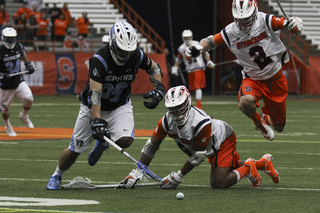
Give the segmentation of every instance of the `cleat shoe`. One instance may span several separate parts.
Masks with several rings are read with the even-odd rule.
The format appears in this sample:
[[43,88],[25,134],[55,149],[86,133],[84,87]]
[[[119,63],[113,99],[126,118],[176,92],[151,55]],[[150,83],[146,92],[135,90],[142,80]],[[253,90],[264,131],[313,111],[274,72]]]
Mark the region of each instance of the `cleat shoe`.
[[260,187],[261,183],[261,179],[260,175],[257,170],[254,160],[252,158],[248,158],[245,162],[244,164],[245,166],[249,166],[250,167],[250,171],[248,175],[246,176],[252,183],[253,187]]
[[88,157],[88,161],[89,165],[94,166],[98,161],[102,155],[105,150],[109,148],[109,144],[108,146],[104,146],[100,141],[96,140],[96,143],[94,147],[90,153],[89,153]]
[[264,120],[262,120],[260,121],[255,123],[255,129],[260,131],[260,132],[266,139],[271,141],[273,140],[275,136],[273,130],[268,126]]
[[268,153],[264,155],[260,160],[265,162],[266,164],[265,169],[263,169],[263,172],[269,176],[270,176],[274,183],[278,183],[280,179],[279,174],[277,171],[277,170],[274,169],[272,161],[273,161],[273,158],[271,154]]
[[23,115],[20,111],[20,114],[19,119],[23,122],[24,122],[27,127],[31,129],[35,128],[34,127],[34,126],[30,120],[28,114],[27,116],[23,116]]
[[10,126],[6,127],[8,126],[5,126],[5,129],[7,133],[10,137],[16,137],[17,135],[14,131],[11,125]]
[[55,176],[51,176],[47,184],[47,190],[59,190],[59,187],[61,184],[62,179],[61,176],[57,175],[53,175]]

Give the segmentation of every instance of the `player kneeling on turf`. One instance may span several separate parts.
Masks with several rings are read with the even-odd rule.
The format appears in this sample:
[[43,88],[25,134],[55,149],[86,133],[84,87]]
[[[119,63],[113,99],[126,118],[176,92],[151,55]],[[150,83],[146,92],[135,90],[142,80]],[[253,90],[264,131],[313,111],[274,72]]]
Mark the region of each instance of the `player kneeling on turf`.
[[[254,160],[250,157],[245,161],[240,160],[240,156],[236,151],[236,136],[231,126],[222,120],[214,119],[204,111],[191,105],[191,95],[185,86],[179,86],[169,89],[165,96],[165,106],[167,110],[166,114],[159,120],[151,138],[146,143],[141,151],[140,162],[146,165],[150,164],[161,144],[167,135],[173,139],[181,150],[189,157],[180,170],[176,172],[172,172],[161,180],[160,188],[165,189],[175,189],[179,184],[183,182],[183,177],[195,167],[201,164],[206,157],[211,166],[210,183],[213,188],[227,188],[239,182],[244,176],[248,177],[254,187],[260,187],[261,179],[257,170],[262,170],[272,178],[273,182],[279,183],[279,176],[272,163],[272,155],[266,154],[259,160]],[[133,188],[140,177],[138,170],[132,170],[128,176],[120,183],[125,184],[123,188]]]

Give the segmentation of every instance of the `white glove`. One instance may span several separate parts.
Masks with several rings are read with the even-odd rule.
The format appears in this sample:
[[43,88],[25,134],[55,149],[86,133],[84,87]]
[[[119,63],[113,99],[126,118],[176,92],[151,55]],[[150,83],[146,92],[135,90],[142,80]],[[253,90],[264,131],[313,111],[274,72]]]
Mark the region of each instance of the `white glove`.
[[134,186],[139,179],[141,178],[142,174],[138,169],[133,169],[125,179],[121,182],[119,184],[117,188],[132,189],[134,188]]
[[204,151],[198,151],[188,159],[190,163],[194,166],[199,166],[204,160],[206,156],[206,152],[207,154],[206,150]]
[[284,23],[284,27],[285,25],[289,31],[290,30],[291,33],[294,34],[298,35],[302,30],[303,28],[303,23],[302,19],[301,19],[298,17],[294,17],[290,18],[289,24],[287,19]]
[[209,69],[213,69],[215,66],[215,65],[211,60],[209,61],[208,61],[206,65]]
[[171,74],[175,76],[178,76],[179,75],[178,71],[178,67],[177,66],[173,66],[171,70]]
[[176,173],[177,172],[172,172],[172,173],[165,177],[161,180],[162,185],[160,185],[160,188],[163,189],[175,189],[179,184],[183,182],[183,178],[182,180],[183,175],[180,170]]
[[201,54],[203,47],[201,45],[197,44],[196,45],[192,45],[188,47],[185,53],[186,57],[187,60],[191,60],[191,58],[195,58],[199,56]]

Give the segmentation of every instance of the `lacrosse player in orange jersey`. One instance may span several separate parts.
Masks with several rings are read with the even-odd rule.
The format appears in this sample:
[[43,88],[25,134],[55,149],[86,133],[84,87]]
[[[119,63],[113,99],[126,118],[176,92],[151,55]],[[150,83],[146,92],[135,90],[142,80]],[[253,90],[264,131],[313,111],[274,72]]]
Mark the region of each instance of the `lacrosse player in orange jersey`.
[[[256,127],[267,140],[274,140],[274,133],[270,126],[278,132],[283,132],[286,121],[286,98],[288,93],[287,82],[286,78],[282,72],[282,66],[289,62],[289,56],[284,45],[280,39],[280,30],[286,28],[293,34],[299,34],[303,27],[303,23],[301,19],[297,17],[293,17],[287,20],[283,17],[279,18],[271,14],[267,14],[262,12],[258,12],[258,8],[256,0],[233,0],[232,7],[232,13],[234,18],[234,22],[225,27],[220,33],[209,36],[201,40],[199,45],[192,46],[187,49],[186,53],[187,59],[193,58],[210,50],[215,49],[218,45],[226,44],[235,55],[244,68],[242,71],[243,79],[238,96],[238,107],[246,116],[252,119]],[[262,113],[258,114],[255,109],[261,105],[257,102],[262,99],[265,105],[261,108]]]
[[[185,56],[185,51],[190,45],[199,44],[198,41],[193,40],[193,35],[192,31],[187,29],[182,32],[182,39],[184,43],[178,47],[178,54],[174,65],[172,68],[171,73],[176,76],[179,76],[178,68],[182,61],[184,63],[187,71],[188,71],[189,87],[190,91],[195,91],[196,107],[202,109],[201,103],[202,95],[202,89],[206,87],[205,71],[205,67],[212,69],[214,65],[210,58],[209,52],[205,54],[193,59],[192,61],[188,61]],[[206,64],[205,63],[203,58],[205,58]]]
[[[188,156],[188,159],[178,172],[173,172],[161,180],[160,188],[165,189],[173,189],[183,182],[182,178],[194,168],[199,165],[207,158],[211,166],[210,183],[213,188],[227,188],[237,183],[245,176],[249,178],[254,187],[260,187],[261,179],[257,169],[262,170],[271,177],[275,183],[279,183],[279,176],[272,163],[272,155],[266,153],[260,160],[254,161],[251,157],[245,161],[239,160],[240,157],[236,150],[236,136],[231,126],[222,120],[213,119],[204,111],[198,108],[191,106],[191,95],[185,86],[178,86],[169,89],[165,97],[165,104],[167,112],[158,122],[151,138],[146,143],[141,152],[140,162],[146,165],[150,164],[161,144],[167,135],[173,139],[181,150]],[[120,184],[125,184],[124,188],[133,188],[138,179],[141,178],[141,173],[135,168]]]

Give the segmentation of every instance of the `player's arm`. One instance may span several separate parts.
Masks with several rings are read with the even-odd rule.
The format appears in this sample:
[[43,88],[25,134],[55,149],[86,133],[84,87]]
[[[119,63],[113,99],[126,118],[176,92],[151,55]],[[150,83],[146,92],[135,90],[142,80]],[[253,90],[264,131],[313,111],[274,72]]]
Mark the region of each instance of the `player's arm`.
[[92,118],[100,118],[101,106],[102,87],[102,84],[98,82],[93,80],[94,79],[90,79],[90,98],[89,96],[90,103],[90,107]]
[[148,92],[143,95],[144,98],[146,99],[150,98],[153,100],[150,102],[144,102],[144,104],[147,108],[152,109],[156,108],[161,100],[162,100],[165,94],[165,88],[163,84],[161,83],[162,77],[163,76],[162,71],[159,65],[149,58],[147,59],[151,61],[151,65],[150,68],[147,69],[147,73],[149,74],[149,78],[152,83],[154,87],[154,90]]
[[288,20],[284,17],[278,17],[272,16],[271,23],[272,28],[274,31],[286,28],[293,34],[298,34],[302,31],[303,27],[303,20],[298,17],[293,17]]
[[181,57],[182,57],[180,53],[178,53],[177,58],[176,56],[175,62],[171,69],[171,74],[175,76],[178,76],[179,75],[178,70],[178,68],[181,62]]
[[22,48],[21,60],[22,59],[24,61],[26,69],[29,71],[27,74],[31,74],[34,73],[35,70],[32,64],[28,59],[27,54],[24,48]]

